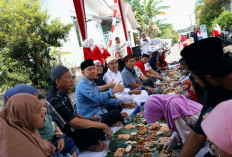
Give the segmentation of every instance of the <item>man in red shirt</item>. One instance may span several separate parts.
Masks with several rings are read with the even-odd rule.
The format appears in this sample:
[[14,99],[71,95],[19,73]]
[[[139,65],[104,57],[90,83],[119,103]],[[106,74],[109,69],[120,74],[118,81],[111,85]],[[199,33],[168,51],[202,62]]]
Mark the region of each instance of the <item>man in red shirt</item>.
[[[146,54],[143,54],[141,59],[134,64],[139,67],[142,72],[146,77],[155,77],[155,75],[153,74],[146,73],[148,72],[145,70],[145,64],[149,62],[150,56]],[[154,82],[156,79],[154,78]]]

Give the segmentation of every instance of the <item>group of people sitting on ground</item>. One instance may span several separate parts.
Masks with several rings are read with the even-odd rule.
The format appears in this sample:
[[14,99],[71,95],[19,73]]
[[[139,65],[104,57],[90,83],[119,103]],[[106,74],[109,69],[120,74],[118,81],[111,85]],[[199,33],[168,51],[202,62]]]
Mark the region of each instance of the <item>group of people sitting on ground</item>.
[[[86,149],[92,151],[101,151],[105,150],[107,145],[104,141],[112,138],[113,133],[110,126],[120,126],[124,123],[124,119],[128,117],[127,113],[122,111],[123,108],[134,108],[144,102],[149,95],[145,90],[125,88],[121,74],[118,70],[118,64],[116,58],[110,56],[107,60],[108,71],[104,76],[102,75],[103,69],[102,64],[99,60],[92,61],[91,59],[84,61],[81,65],[81,69],[83,77],[76,87],[76,104],[73,104],[67,92],[72,89],[74,85],[73,79],[69,69],[61,65],[55,67],[51,70],[52,88],[48,94],[46,99],[32,86],[21,84],[7,91],[4,96],[4,107],[1,113],[1,126],[1,131],[4,135],[4,140],[6,140],[8,145],[5,145],[0,154],[4,156],[13,156],[15,152],[19,151],[18,156],[22,156],[39,151],[38,156],[64,156],[68,155],[77,156],[79,153],[79,149]],[[31,151],[25,152],[22,148],[25,141],[27,148]],[[18,143],[11,142],[11,139],[20,139]],[[16,131],[15,136],[7,136]],[[15,151],[11,151],[11,147],[15,147]],[[115,75],[112,79],[110,72]],[[38,113],[35,118],[32,116],[36,113]]]
[[[142,38],[140,39],[141,47],[141,53],[142,57],[143,55],[147,56],[145,58],[149,60],[147,61],[143,60],[143,63],[144,61],[146,71],[151,69],[159,73],[160,73],[160,69],[166,69],[168,64],[167,63],[165,60],[166,56],[165,51],[162,50],[162,47],[160,47],[154,51],[152,51],[151,46],[151,41],[150,37],[147,36],[145,32],[142,32],[141,34]],[[116,45],[115,43],[114,50],[115,56],[117,59],[119,66],[119,71],[122,71],[125,65],[125,63],[124,59],[126,55],[125,54],[124,48],[126,44],[127,43],[121,44],[120,37],[116,37],[115,39]],[[135,57],[136,61],[138,61],[142,58],[139,58]],[[148,71],[152,74],[156,74],[157,76],[157,73]],[[144,74],[144,71],[143,72]]]
[[1,139],[0,146],[0,156],[9,157],[16,156],[20,157],[29,156],[41,157],[46,156],[77,156],[81,153],[78,151],[83,149],[100,152],[106,149],[108,145],[104,141],[112,138],[113,132],[111,126],[121,126],[129,115],[125,112],[125,108],[132,109],[144,103],[144,114],[148,123],[153,123],[161,119],[166,120],[169,128],[174,133],[164,145],[163,149],[171,149],[173,143],[178,142],[183,142],[183,148],[180,156],[184,157],[203,156],[218,156],[225,157],[232,156],[231,124],[232,118],[232,99],[232,58],[224,53],[222,44],[219,38],[207,38],[185,47],[181,52],[180,68],[185,68],[186,77],[175,85],[181,85],[185,93],[170,95],[156,94],[155,88],[157,79],[162,79],[162,75],[151,67],[146,66],[155,54],[153,52],[152,57],[144,53],[142,57],[137,63],[133,54],[125,56],[123,60],[125,64],[121,72],[119,69],[118,58],[111,56],[105,60],[107,72],[103,73],[103,63],[99,60],[87,60],[81,63],[81,69],[83,77],[76,86],[75,97],[75,104],[67,94],[74,87],[74,82],[71,74],[68,68],[61,65],[54,67],[51,71],[52,87],[46,98],[39,93],[35,88],[29,85],[21,84],[6,91],[4,98],[4,107],[0,112],[0,135]]
[[[230,129],[232,117],[231,107],[232,103],[231,99],[232,97],[232,86],[231,82],[232,76],[232,61],[230,56],[224,54],[221,40],[218,38],[209,38],[197,42],[184,48],[181,52],[182,59],[181,64],[185,66],[190,73],[189,79],[193,81],[190,82],[192,89],[186,93],[185,97],[182,95],[155,95],[149,96],[145,103],[145,109],[144,113],[148,123],[152,123],[164,117],[169,127],[174,133],[165,144],[163,148],[170,148],[173,143],[181,138],[183,144],[183,148],[180,157],[195,156],[199,157],[206,156],[216,156],[227,157],[232,156],[231,141],[231,129]],[[193,100],[186,99],[188,97]]]

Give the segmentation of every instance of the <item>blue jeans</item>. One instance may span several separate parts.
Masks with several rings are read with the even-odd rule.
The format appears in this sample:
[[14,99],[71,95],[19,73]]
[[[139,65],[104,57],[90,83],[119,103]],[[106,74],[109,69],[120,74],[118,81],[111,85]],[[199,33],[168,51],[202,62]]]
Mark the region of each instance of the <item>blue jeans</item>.
[[[66,156],[68,152],[71,156],[74,152],[76,152],[78,157],[79,153],[79,150],[75,144],[72,138],[68,137],[65,137],[64,140],[64,144],[65,146],[63,150],[59,153],[55,152],[54,155],[55,156],[59,157],[62,156]],[[55,138],[50,142],[56,147],[57,147],[58,141],[58,140],[59,139]]]

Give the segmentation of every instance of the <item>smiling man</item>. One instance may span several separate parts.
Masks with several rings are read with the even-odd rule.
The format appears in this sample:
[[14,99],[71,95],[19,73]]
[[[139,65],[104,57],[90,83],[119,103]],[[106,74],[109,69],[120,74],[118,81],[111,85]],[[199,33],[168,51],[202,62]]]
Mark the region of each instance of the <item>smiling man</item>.
[[109,126],[119,126],[123,123],[123,119],[122,115],[118,109],[110,110],[108,113],[105,107],[109,105],[112,105],[116,107],[120,106],[120,105],[124,107],[125,106],[129,108],[134,108],[135,104],[131,102],[126,106],[126,104],[120,100],[116,99],[114,99],[114,94],[116,93],[124,90],[124,86],[120,84],[119,84],[112,89],[102,92],[98,89],[98,87],[94,81],[97,77],[97,71],[95,66],[92,60],[90,59],[81,63],[81,68],[83,76],[84,76],[80,81],[76,87],[76,94],[77,112],[82,115],[86,117],[90,117],[94,115],[101,116],[102,120],[101,121]]
[[149,93],[153,94],[157,93],[156,92],[154,88],[154,84],[152,80],[146,81],[146,80],[141,82],[137,76],[136,71],[134,69],[135,64],[136,60],[132,53],[129,55],[125,56],[125,65],[126,65],[121,73],[123,81],[124,86],[127,88],[132,89],[130,90],[136,89],[140,89],[149,91]]
[[[117,59],[115,57],[111,56],[112,57],[107,58],[106,62],[107,62],[108,71],[107,72],[104,76],[103,78],[105,82],[109,84],[110,83],[112,82],[116,84],[123,84],[123,82],[121,74],[119,71],[119,67]],[[130,90],[129,88],[125,88],[124,91],[119,92],[115,93],[115,96],[119,99],[123,101],[131,101],[136,102],[137,105],[140,105],[140,103],[145,101],[148,96],[147,92],[144,90]]]

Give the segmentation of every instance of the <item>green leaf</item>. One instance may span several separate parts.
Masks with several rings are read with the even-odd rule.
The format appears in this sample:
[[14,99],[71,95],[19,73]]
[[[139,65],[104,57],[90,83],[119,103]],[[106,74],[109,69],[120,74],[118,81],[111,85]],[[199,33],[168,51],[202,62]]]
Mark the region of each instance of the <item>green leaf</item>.
[[47,11],[42,11],[40,1],[38,0],[7,0],[9,1],[4,0],[0,2],[0,48],[0,55],[1,53],[0,62],[0,85],[1,83],[0,89],[4,90],[16,85],[20,83],[31,83],[34,85],[39,85],[48,89],[51,84],[50,71],[52,67],[57,64],[52,58],[57,58],[57,53],[54,53],[50,47],[58,47],[62,46],[62,43],[58,41],[67,41],[68,39],[69,32],[73,24],[64,24],[58,19],[51,20],[51,22],[49,22],[50,15],[47,14]]

